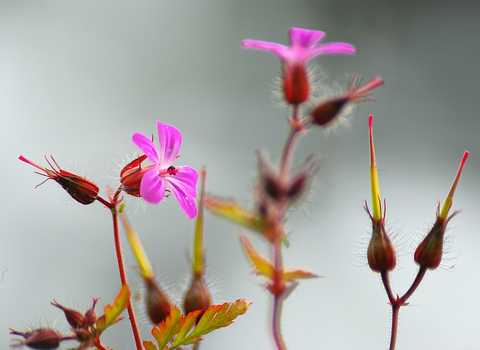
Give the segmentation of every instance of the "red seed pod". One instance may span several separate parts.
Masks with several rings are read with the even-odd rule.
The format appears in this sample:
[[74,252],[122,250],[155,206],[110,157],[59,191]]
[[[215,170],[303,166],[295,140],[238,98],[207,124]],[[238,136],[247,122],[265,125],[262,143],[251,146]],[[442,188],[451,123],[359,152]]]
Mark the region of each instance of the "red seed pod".
[[169,316],[172,308],[170,303],[167,297],[161,289],[153,279],[147,278],[145,279],[146,287],[146,303],[147,313],[150,319],[154,324],[158,324],[165,320],[167,316]]
[[63,311],[64,311],[65,315],[67,321],[73,329],[83,327],[84,323],[84,315],[81,313],[75,310],[67,308],[59,304],[54,300],[55,301],[50,304],[56,307],[57,307]]
[[203,277],[196,274],[194,274],[190,287],[186,293],[184,303],[184,308],[185,314],[202,309],[202,313],[197,316],[196,323],[200,320],[206,310],[210,307],[211,303],[210,296],[208,290],[204,281]]
[[[71,173],[61,169],[52,156],[51,159],[58,169],[55,168],[45,156],[45,158],[52,169],[43,168],[31,162],[22,156],[20,156],[19,159],[45,172],[45,174],[39,174],[47,177],[47,180],[52,179],[62,186],[73,199],[82,204],[87,205],[93,203],[97,198],[99,190],[98,186],[96,184],[85,178]],[[45,182],[40,183],[37,187]]]
[[372,79],[364,85],[360,86],[362,79],[358,76],[353,76],[350,80],[347,90],[340,96],[333,97],[320,102],[313,107],[310,113],[311,115],[311,121],[314,125],[318,125],[324,127],[328,127],[341,117],[348,103],[356,103],[364,101],[371,100],[370,92],[384,83],[380,77],[376,77]]
[[147,158],[146,154],[138,157],[128,164],[123,168],[120,174],[120,180],[122,184],[122,190],[128,194],[136,197],[140,197],[140,186],[142,178],[146,171],[152,167],[142,168],[141,163]]
[[367,206],[364,206],[372,221],[372,237],[369,244],[367,252],[368,263],[371,269],[375,272],[385,272],[392,271],[396,265],[396,254],[392,243],[386,231],[384,223],[384,219],[375,220],[370,213]]
[[330,99],[318,105],[311,111],[312,121],[316,125],[325,126],[334,120],[340,113],[345,105],[348,101],[348,96]]
[[459,213],[458,211],[454,212],[451,216],[446,219],[439,216],[438,214],[439,210],[437,210],[437,218],[431,230],[415,251],[414,258],[415,262],[421,267],[433,270],[437,268],[441,263],[443,252],[443,244],[445,231],[449,220]]
[[19,348],[25,346],[32,349],[54,349],[58,348],[63,337],[57,330],[50,328],[39,328],[29,331],[25,332],[21,332],[10,329],[10,334],[21,335],[25,340],[19,340],[10,347],[14,348]]
[[300,104],[304,102],[308,99],[309,95],[309,83],[308,74],[304,63],[297,63],[291,64],[285,63],[283,69],[284,67],[283,78],[283,85],[284,95],[287,102],[291,104],[296,105]]

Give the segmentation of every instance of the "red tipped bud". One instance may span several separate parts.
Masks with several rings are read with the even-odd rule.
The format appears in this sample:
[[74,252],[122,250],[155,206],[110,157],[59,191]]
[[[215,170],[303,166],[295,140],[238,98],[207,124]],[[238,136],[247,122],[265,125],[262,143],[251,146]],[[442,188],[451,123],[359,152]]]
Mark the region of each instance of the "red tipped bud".
[[25,346],[32,349],[54,349],[58,348],[63,337],[57,330],[50,328],[39,328],[24,332],[17,331],[10,329],[10,334],[22,336],[26,340],[19,340],[11,345],[12,348],[19,348]]
[[146,154],[138,157],[123,168],[120,174],[120,180],[122,184],[122,190],[128,194],[136,197],[140,197],[140,186],[143,175],[152,167],[142,168],[141,163],[147,158]]
[[97,317],[95,309],[95,307],[99,299],[100,298],[93,298],[93,302],[92,307],[88,310],[86,312],[84,316],[84,322],[83,326],[86,328],[92,327],[95,323],[97,321]]
[[59,304],[54,300],[55,301],[50,304],[56,307],[57,307],[63,311],[65,315],[65,317],[67,321],[73,329],[75,329],[80,328],[84,326],[85,319],[83,314],[75,310],[67,308]]
[[145,278],[146,288],[146,303],[147,313],[150,319],[154,324],[158,324],[165,320],[167,316],[169,316],[172,308],[170,303],[167,297],[161,289],[153,279],[154,278]]
[[190,287],[186,293],[184,303],[184,308],[185,314],[199,310],[203,311],[197,316],[196,323],[200,320],[206,310],[210,307],[211,303],[209,293],[205,283],[202,276],[194,274]]
[[283,82],[284,96],[288,103],[295,105],[301,104],[307,100],[309,96],[309,83],[308,74],[305,65],[302,63],[295,63],[293,64],[284,64]]
[[396,265],[396,255],[394,247],[386,231],[383,218],[376,220],[370,213],[367,206],[364,206],[372,221],[372,237],[369,244],[367,252],[368,263],[371,269],[375,272],[385,272],[392,271]]
[[39,174],[47,177],[47,180],[52,179],[62,186],[69,194],[74,199],[78,202],[85,205],[93,203],[97,198],[99,190],[97,185],[89,180],[61,169],[55,161],[53,157],[50,158],[59,170],[55,169],[46,157],[45,158],[52,169],[43,168],[31,162],[22,156],[20,156],[19,159],[45,172],[45,174]]
[[439,211],[438,207],[436,221],[428,234],[418,247],[415,252],[414,258],[415,262],[423,268],[427,268],[432,270],[437,268],[440,265],[443,253],[443,246],[444,236],[448,222],[452,218],[458,213],[458,211],[454,212],[451,216],[446,219],[438,215]]
[[325,127],[327,127],[335,122],[343,113],[347,104],[349,103],[360,102],[373,99],[369,95],[373,89],[383,84],[383,80],[378,77],[374,78],[361,87],[360,86],[362,78],[355,76],[350,80],[348,90],[341,96],[330,98],[315,105],[311,111],[311,120],[313,124]]

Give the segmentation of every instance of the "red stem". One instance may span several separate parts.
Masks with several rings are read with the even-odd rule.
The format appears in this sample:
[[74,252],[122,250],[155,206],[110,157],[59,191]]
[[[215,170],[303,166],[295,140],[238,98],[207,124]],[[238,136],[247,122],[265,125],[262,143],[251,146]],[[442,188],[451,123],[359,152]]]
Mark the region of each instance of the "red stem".
[[426,268],[420,267],[416,277],[408,291],[401,297],[398,296],[395,298],[390,286],[388,271],[381,272],[382,281],[384,285],[386,291],[392,308],[392,324],[391,333],[390,350],[394,350],[396,345],[397,332],[398,326],[398,319],[400,307],[406,305],[406,302],[410,296],[411,297],[420,284],[427,270]]
[[402,305],[398,304],[392,304],[392,324],[391,337],[390,346],[389,350],[394,350],[396,345],[397,332],[398,326],[398,322],[399,310]]
[[[118,215],[115,209],[112,210],[113,223],[114,237],[117,260],[122,286],[127,284],[126,276],[123,258],[121,248],[121,246],[118,225]],[[137,350],[142,350],[142,343],[139,332],[131,300],[130,297],[127,308],[132,329],[134,336],[136,346]]]
[[293,151],[295,143],[300,131],[303,130],[303,125],[300,119],[300,108],[297,104],[293,108],[293,117],[290,121],[292,127],[284,148],[281,160],[281,167],[280,174],[287,174],[291,159],[293,155]]
[[416,277],[410,288],[405,294],[405,295],[400,298],[400,301],[403,305],[407,300],[414,292],[420,284],[428,269],[424,267],[420,267]]

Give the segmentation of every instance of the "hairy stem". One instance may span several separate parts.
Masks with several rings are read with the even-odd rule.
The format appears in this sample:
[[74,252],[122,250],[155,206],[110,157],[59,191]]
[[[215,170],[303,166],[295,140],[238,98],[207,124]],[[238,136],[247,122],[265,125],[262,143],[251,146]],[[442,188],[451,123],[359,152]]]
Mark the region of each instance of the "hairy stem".
[[388,272],[382,272],[381,274],[383,283],[387,292],[392,309],[392,324],[391,333],[390,350],[394,350],[396,345],[397,332],[398,326],[398,319],[400,307],[406,305],[406,302],[408,299],[415,291],[420,284],[427,270],[427,268],[420,267],[416,277],[408,291],[401,297],[397,297],[395,298],[391,289],[389,280],[388,276]]
[[415,291],[420,284],[428,268],[420,267],[416,277],[410,288],[400,299],[402,304],[406,302],[408,299]]
[[287,174],[293,154],[295,143],[300,131],[303,130],[300,119],[300,107],[296,104],[293,109],[291,121],[292,127],[289,135],[286,141],[281,160],[281,164],[280,173],[283,174]]
[[392,304],[392,318],[391,337],[390,346],[389,350],[394,350],[396,345],[397,332],[398,326],[398,319],[399,311],[401,304]]
[[[115,209],[112,210],[113,223],[114,237],[117,260],[121,282],[123,287],[127,283],[125,269],[124,264],[121,247],[118,225],[118,215]],[[142,343],[139,332],[131,300],[130,297],[127,309],[134,337],[137,350],[142,350]]]
[[388,296],[389,300],[389,302],[393,305],[395,302],[395,298],[391,289],[388,272],[386,271],[382,271],[381,274],[382,281]]

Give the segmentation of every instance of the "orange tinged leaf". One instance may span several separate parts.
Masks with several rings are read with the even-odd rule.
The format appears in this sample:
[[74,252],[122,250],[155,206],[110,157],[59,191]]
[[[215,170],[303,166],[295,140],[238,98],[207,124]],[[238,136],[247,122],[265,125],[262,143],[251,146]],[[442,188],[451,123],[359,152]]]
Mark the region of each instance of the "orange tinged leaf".
[[241,241],[242,245],[250,260],[254,266],[255,273],[266,277],[270,279],[273,277],[274,268],[272,264],[257,251],[247,236],[242,234],[241,237]]
[[130,300],[130,289],[127,283],[122,287],[112,303],[114,304],[107,304],[104,309],[104,314],[96,321],[97,328],[100,333],[104,331],[106,328],[120,320],[119,316],[127,307]]

